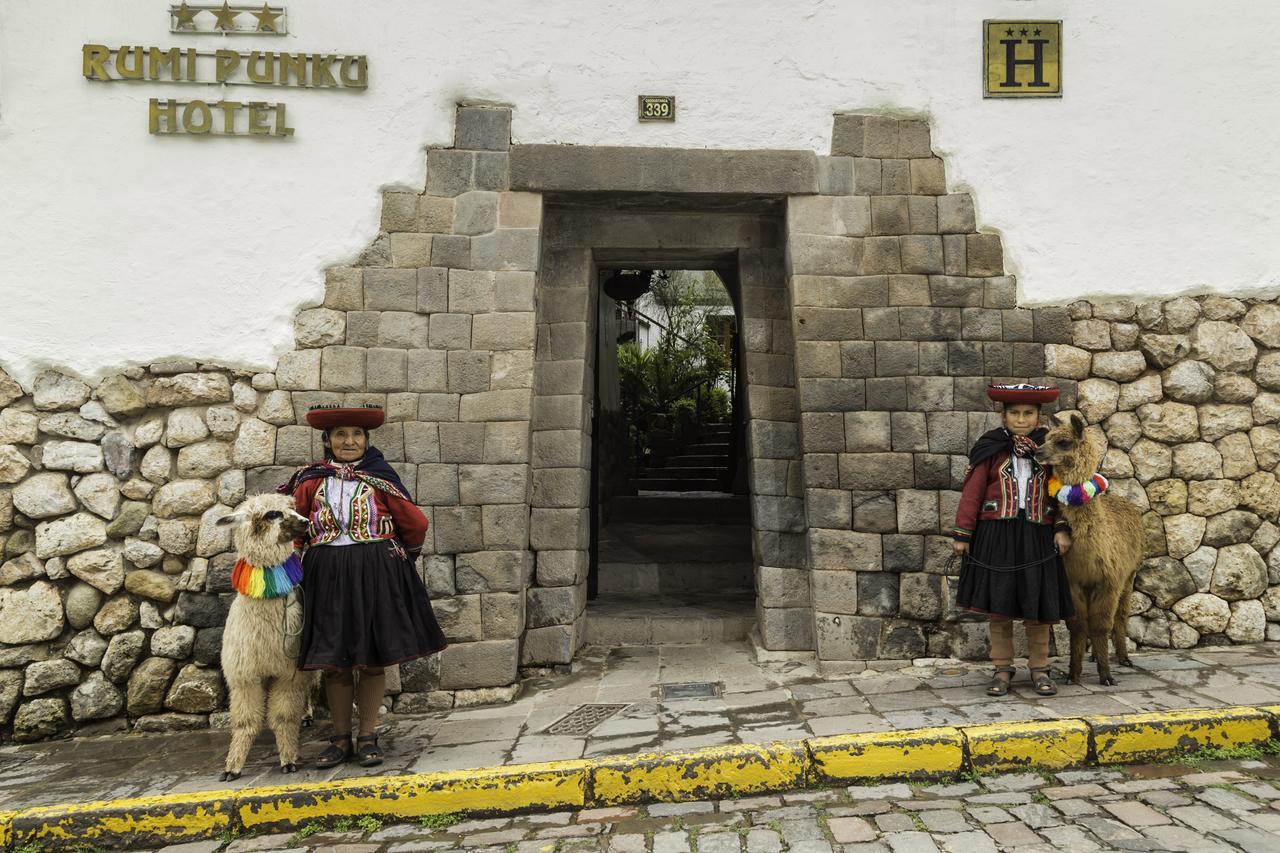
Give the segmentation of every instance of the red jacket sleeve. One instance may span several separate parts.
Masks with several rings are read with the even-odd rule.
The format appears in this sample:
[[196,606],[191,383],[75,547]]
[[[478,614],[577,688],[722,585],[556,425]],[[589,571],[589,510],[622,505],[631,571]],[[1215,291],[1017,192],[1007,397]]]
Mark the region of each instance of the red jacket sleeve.
[[416,555],[422,548],[428,527],[428,522],[424,514],[412,501],[384,492],[379,492],[379,497],[384,501],[395,525],[398,537],[407,551]]
[[991,462],[994,456],[987,459],[970,468],[962,485],[961,498],[957,507],[953,538],[958,541],[965,542],[971,541],[977,524],[981,505],[984,497],[990,469]]
[[[310,519],[314,497],[320,485],[324,483],[324,479],[313,479],[305,482],[296,487],[293,496],[296,511],[305,518]],[[306,537],[294,540],[294,547],[300,550],[306,546],[308,541]]]

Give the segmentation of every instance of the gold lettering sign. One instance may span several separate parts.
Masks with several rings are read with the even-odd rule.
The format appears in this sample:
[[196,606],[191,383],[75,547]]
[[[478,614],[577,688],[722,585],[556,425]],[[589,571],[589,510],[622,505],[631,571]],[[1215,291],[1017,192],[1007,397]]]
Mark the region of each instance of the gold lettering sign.
[[368,85],[368,63],[365,55],[253,51],[245,52],[223,49],[210,52],[187,48],[167,48],[136,46],[111,47],[99,44],[85,44],[82,48],[82,74],[91,81],[109,82],[139,80],[209,85],[265,85],[295,88],[336,88],[365,89]]
[[265,35],[282,36],[288,33],[284,7],[264,4],[259,8],[251,5],[232,5],[226,2],[219,5],[191,5],[184,2],[169,7],[170,32],[194,35],[228,34],[243,35]]
[[643,122],[648,121],[675,121],[675,96],[665,96],[640,95],[638,99],[639,103],[639,120]]
[[285,137],[292,136],[295,130],[287,125],[285,103],[219,101],[211,102],[195,100],[185,102],[169,99],[164,100],[152,98],[149,103],[149,132],[154,135],[270,136]]
[[1062,21],[1032,21],[986,20],[984,24],[984,97],[993,98],[1022,97],[1062,97]]

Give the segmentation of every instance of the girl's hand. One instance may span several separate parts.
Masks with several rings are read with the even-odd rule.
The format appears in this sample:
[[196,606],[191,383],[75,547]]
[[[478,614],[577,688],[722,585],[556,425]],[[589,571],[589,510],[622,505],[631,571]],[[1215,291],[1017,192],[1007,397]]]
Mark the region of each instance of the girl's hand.
[[953,546],[954,552],[958,555],[967,555],[969,551],[969,543],[957,540],[953,540]]
[[1073,542],[1070,534],[1064,531],[1060,531],[1054,534],[1054,542],[1058,552],[1061,555],[1066,555],[1072,546]]

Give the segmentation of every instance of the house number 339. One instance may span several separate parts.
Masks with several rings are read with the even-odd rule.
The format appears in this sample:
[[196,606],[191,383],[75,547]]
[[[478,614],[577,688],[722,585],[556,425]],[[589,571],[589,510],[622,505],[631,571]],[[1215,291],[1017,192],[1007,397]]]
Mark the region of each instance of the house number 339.
[[638,99],[640,121],[675,121],[675,96],[651,96],[641,95]]

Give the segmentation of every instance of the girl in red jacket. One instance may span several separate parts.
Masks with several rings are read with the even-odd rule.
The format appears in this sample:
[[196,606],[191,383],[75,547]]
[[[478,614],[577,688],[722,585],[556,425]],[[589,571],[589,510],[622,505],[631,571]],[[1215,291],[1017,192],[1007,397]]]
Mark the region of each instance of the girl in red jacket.
[[[383,762],[375,731],[385,687],[384,667],[431,654],[448,645],[433,613],[425,586],[413,565],[423,546],[428,522],[380,451],[368,443],[368,431],[383,424],[383,410],[372,407],[351,408],[315,407],[306,414],[309,425],[324,431],[325,460],[300,468],[279,491],[293,495],[297,511],[309,520],[308,541],[303,559],[304,617],[298,666],[303,670],[323,670],[326,695],[335,729],[328,748],[321,754],[316,767],[327,768],[344,762],[355,753],[360,766],[371,767]],[[351,733],[353,697],[359,707],[359,730],[353,751]],[[355,697],[354,670],[360,670],[359,697]]]
[[1048,431],[1039,425],[1040,405],[1057,399],[1057,388],[1028,385],[991,385],[987,396],[1002,404],[1003,427],[986,432],[972,448],[956,517],[953,548],[963,559],[956,601],[957,607],[988,614],[991,652],[995,673],[987,694],[1001,697],[1008,692],[1013,673],[1013,619],[1023,620],[1028,640],[1029,668],[1037,694],[1056,695],[1048,661],[1050,625],[1075,614],[1061,556],[1072,546],[1069,529],[1056,511],[1057,501],[1048,496],[1049,471],[1038,465],[1032,456]]

